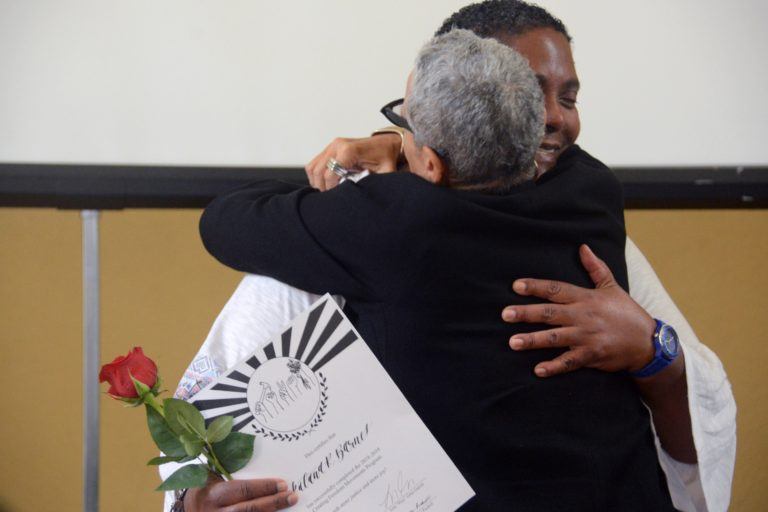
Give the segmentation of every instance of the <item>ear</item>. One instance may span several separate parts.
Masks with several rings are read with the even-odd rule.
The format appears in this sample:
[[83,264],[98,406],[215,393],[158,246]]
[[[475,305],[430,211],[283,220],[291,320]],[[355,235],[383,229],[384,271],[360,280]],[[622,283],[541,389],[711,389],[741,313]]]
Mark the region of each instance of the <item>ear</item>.
[[421,149],[424,166],[423,177],[434,184],[448,186],[448,177],[447,166],[441,157],[431,148],[427,146],[423,146]]

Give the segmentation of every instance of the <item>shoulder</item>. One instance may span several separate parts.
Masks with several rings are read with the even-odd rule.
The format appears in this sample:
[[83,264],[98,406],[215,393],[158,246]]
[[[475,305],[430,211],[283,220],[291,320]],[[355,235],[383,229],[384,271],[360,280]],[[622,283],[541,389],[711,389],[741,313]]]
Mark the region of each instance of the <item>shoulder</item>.
[[413,173],[407,172],[398,172],[378,174],[372,174],[360,180],[355,183],[351,182],[344,183],[344,186],[356,187],[364,191],[370,191],[371,193],[392,192],[398,192],[408,194],[420,194],[427,193],[435,189],[439,188]]
[[583,200],[594,201],[607,205],[614,209],[623,210],[623,187],[613,172],[603,163],[586,152],[577,145],[573,145],[561,155],[556,166],[537,180],[537,187],[548,189],[548,193],[552,193],[577,197]]
[[373,174],[355,183],[345,183],[336,188],[339,194],[356,197],[358,199],[369,203],[368,208],[383,209],[390,213],[413,214],[414,210],[420,211],[429,210],[426,205],[433,209],[442,204],[450,204],[453,196],[449,189],[435,185],[416,175],[409,172],[395,172],[397,173]]
[[590,169],[599,170],[609,170],[608,166],[584,150],[576,144],[574,144],[561,155],[556,167],[565,166],[577,166]]

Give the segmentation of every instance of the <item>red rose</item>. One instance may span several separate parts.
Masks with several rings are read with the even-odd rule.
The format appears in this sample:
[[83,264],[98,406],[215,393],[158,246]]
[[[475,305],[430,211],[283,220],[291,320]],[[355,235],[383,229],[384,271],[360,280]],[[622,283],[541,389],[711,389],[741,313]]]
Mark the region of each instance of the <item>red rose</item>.
[[99,376],[99,382],[108,382],[110,386],[108,393],[116,398],[138,398],[138,394],[130,376],[152,388],[157,380],[157,366],[152,360],[144,355],[141,347],[135,347],[125,356],[120,356],[102,367]]

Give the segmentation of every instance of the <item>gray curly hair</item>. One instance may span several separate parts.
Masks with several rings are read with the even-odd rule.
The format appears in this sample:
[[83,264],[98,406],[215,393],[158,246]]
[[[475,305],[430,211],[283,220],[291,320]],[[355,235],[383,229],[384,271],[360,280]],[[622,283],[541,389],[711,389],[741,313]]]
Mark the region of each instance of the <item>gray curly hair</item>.
[[417,56],[411,91],[407,99],[407,117],[413,129],[415,143],[419,146],[425,145],[436,151],[446,162],[450,185],[492,191],[504,191],[535,176],[534,156],[543,136],[545,113],[541,89],[526,59],[511,48],[492,39],[480,38],[468,30],[456,29],[432,39],[423,47]]

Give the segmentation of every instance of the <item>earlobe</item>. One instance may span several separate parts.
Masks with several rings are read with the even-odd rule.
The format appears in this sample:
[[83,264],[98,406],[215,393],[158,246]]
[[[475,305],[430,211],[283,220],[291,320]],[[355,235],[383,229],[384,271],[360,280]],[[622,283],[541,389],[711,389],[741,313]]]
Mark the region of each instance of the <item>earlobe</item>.
[[422,149],[425,162],[425,177],[434,184],[446,186],[448,185],[448,175],[445,163],[441,157],[431,148],[425,145]]

